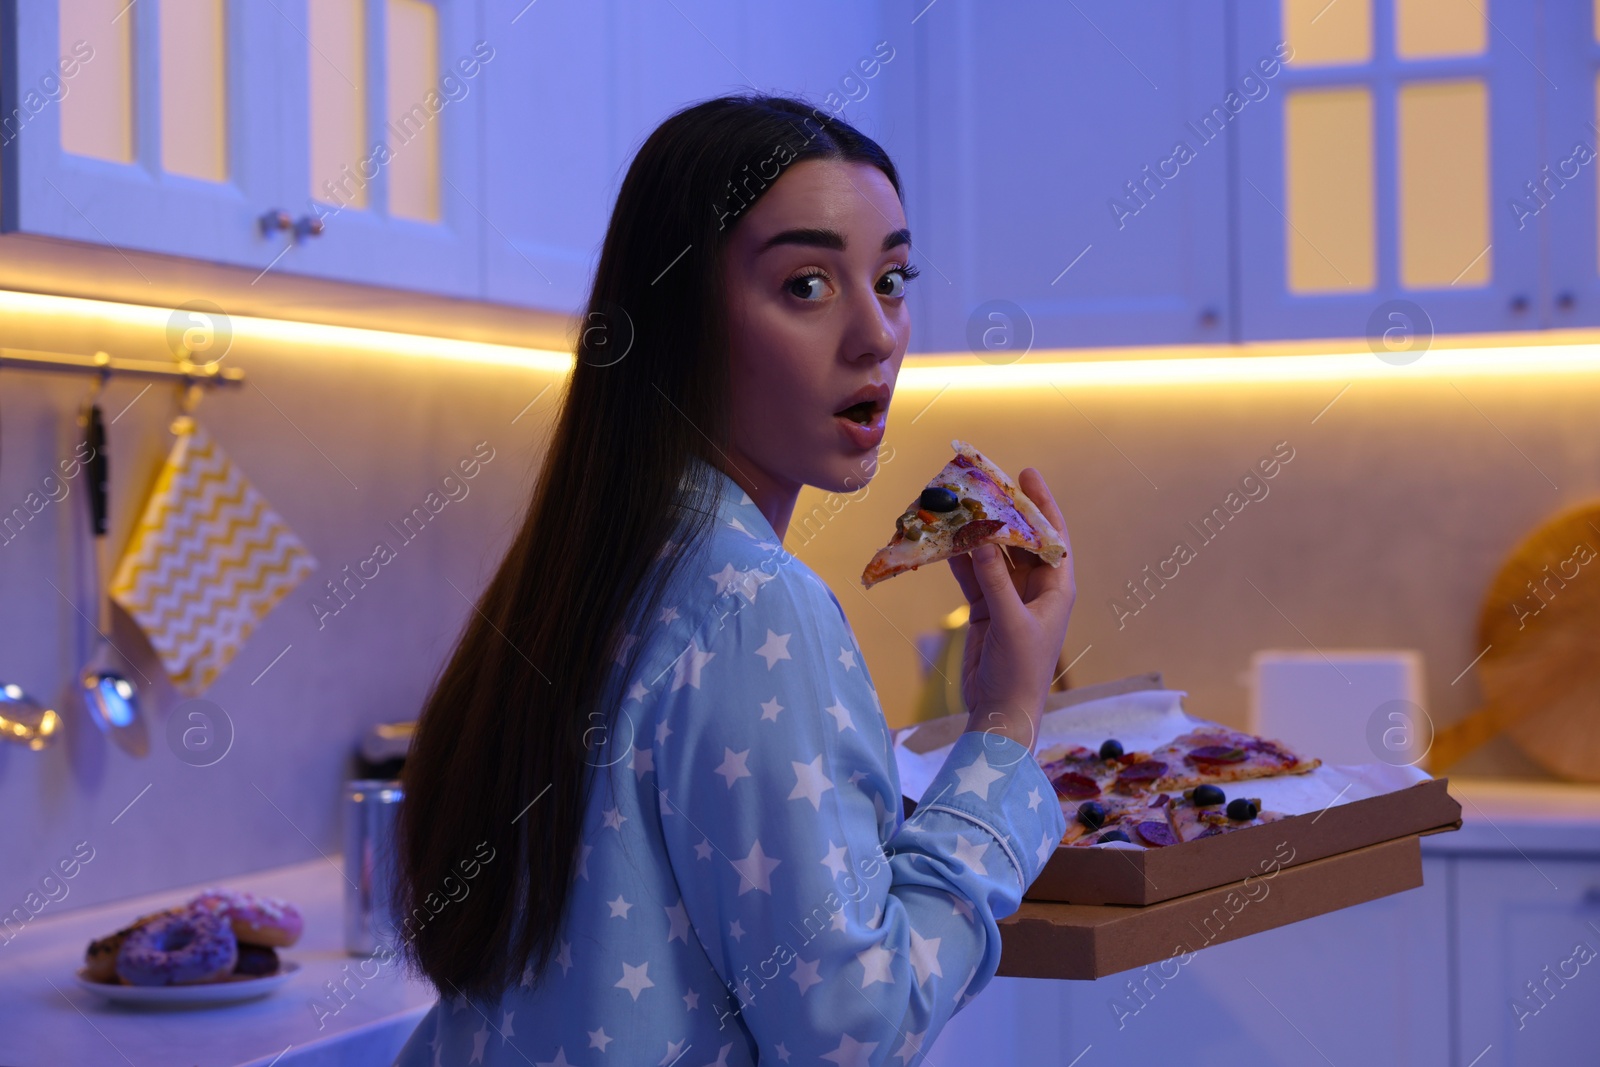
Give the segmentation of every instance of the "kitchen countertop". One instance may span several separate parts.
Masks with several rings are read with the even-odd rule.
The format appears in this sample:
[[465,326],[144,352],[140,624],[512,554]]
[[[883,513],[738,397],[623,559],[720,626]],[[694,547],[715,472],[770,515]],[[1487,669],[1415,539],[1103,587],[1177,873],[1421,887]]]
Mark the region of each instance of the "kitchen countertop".
[[[33,920],[0,948],[0,1062],[10,1067],[100,1067],[170,1067],[177,1064],[198,1067],[387,1067],[435,998],[432,987],[401,974],[396,963],[387,963],[374,978],[364,978],[383,960],[349,956],[343,949],[343,876],[337,861],[319,860],[209,882],[288,900],[300,907],[306,923],[301,940],[280,954],[302,968],[286,985],[264,998],[218,1007],[155,1010],[112,1004],[79,987],[73,978],[89,941],[115,931],[139,915],[181,902],[207,885],[180,888]],[[327,982],[344,983],[342,999],[332,997]]]
[[[35,920],[0,948],[0,1062],[10,1067],[42,1067],[65,1063],[80,1067],[189,1064],[205,1067],[387,1067],[435,998],[430,985],[407,978],[393,965],[363,985],[351,977],[342,1007],[324,985],[356,974],[359,961],[342,950],[343,877],[337,861],[320,860],[218,880],[212,883],[292,900],[306,916],[306,931],[299,943],[282,954],[303,967],[287,985],[263,999],[215,1008],[152,1011],[110,1004],[76,986],[72,976],[89,941],[117,929],[136,916],[178,902],[206,886],[181,888]],[[1559,853],[1600,857],[1600,786],[1458,778],[1448,788],[1463,805],[1463,829],[1422,838],[1424,850],[1434,854]],[[317,1012],[318,1002],[335,1012]]]
[[1463,827],[1458,831],[1422,837],[1424,854],[1556,853],[1600,856],[1600,786],[1550,781],[1461,778],[1449,779],[1448,791],[1462,806]]

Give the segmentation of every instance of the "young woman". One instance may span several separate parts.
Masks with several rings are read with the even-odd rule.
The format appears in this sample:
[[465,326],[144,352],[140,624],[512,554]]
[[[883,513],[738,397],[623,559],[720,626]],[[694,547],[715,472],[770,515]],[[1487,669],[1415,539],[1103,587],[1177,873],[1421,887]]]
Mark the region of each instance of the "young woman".
[[[850,126],[787,97],[715,98],[672,115],[645,142],[625,177],[604,243],[575,364],[540,479],[522,526],[425,706],[406,767],[398,856],[399,949],[441,992],[396,1063],[704,1065],[915,1063],[953,1013],[992,978],[1001,950],[996,920],[1011,913],[1065,830],[1064,816],[1031,750],[1074,597],[1071,568],[986,546],[950,562],[973,619],[962,683],[972,722],[913,816],[905,819],[890,738],[868,671],[837,599],[782,543],[801,486],[850,492],[871,478],[897,373],[908,344],[909,241],[896,170],[881,148]],[[1062,532],[1066,527],[1040,475],[1028,468],[1020,483]]]

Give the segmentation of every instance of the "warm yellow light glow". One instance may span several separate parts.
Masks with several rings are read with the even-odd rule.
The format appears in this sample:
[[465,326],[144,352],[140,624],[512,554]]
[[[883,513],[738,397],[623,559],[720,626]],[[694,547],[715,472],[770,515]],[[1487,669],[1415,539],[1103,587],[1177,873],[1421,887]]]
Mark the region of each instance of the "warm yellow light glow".
[[1540,375],[1600,374],[1600,343],[1517,347],[1437,348],[1426,351],[1413,363],[1394,366],[1368,351],[1328,354],[1261,355],[1115,360],[1047,361],[1048,353],[1038,353],[1035,360],[1000,367],[967,359],[925,358],[906,361],[899,376],[896,390],[983,389],[1026,389],[1046,385],[1081,387],[1146,387],[1386,380],[1391,381],[1480,377],[1527,378]]
[[[240,315],[230,316],[235,347],[242,341],[257,340],[309,347],[367,350],[378,356],[398,355],[520,367],[555,373],[567,373],[574,363],[571,354],[555,350],[460,340],[363,328],[318,324]],[[90,299],[0,290],[0,318],[15,316],[69,317],[148,331],[163,337],[172,309]]]
[[[1162,347],[1159,356],[1144,358],[1096,358],[1102,353],[1129,350],[1039,350],[1014,365],[994,365],[963,354],[915,354],[907,357],[897,381],[898,390],[1028,390],[1044,386],[1129,388],[1334,382],[1361,380],[1409,381],[1496,377],[1524,380],[1541,376],[1600,375],[1600,334],[1570,331],[1554,342],[1547,333],[1510,345],[1498,337],[1452,338],[1453,347],[1441,340],[1410,364],[1389,364],[1364,347],[1364,341]],[[558,350],[452,339],[424,335],[240,315],[231,317],[235,349],[243,341],[263,341],[287,346],[367,352],[378,358],[401,356],[497,365],[557,374],[569,373],[574,363],[570,353]],[[90,299],[0,290],[0,317],[56,317],[98,321],[164,336],[172,309]]]

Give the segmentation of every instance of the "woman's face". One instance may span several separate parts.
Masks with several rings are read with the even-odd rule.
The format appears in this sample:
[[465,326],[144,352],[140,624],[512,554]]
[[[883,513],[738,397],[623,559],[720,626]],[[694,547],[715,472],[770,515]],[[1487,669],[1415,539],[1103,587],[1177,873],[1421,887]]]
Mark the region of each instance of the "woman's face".
[[733,449],[729,473],[770,517],[779,513],[785,521],[802,484],[842,493],[861,488],[874,474],[888,406],[909,339],[910,323],[905,297],[910,238],[900,200],[885,174],[872,165],[813,159],[794,164],[737,221],[726,250],[723,278],[730,308]]

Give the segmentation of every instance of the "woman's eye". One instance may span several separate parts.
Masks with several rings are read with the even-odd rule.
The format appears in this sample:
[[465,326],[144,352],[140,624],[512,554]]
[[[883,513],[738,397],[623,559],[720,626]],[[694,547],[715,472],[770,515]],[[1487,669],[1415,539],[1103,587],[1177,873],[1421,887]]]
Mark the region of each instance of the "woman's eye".
[[[918,269],[909,265],[893,268],[879,282],[878,290],[881,294],[893,297],[903,297],[906,284],[920,273]],[[886,283],[890,286],[887,290],[883,287]]]
[[825,274],[816,272],[793,277],[786,284],[787,291],[803,300],[814,301],[822,297],[826,278]]

